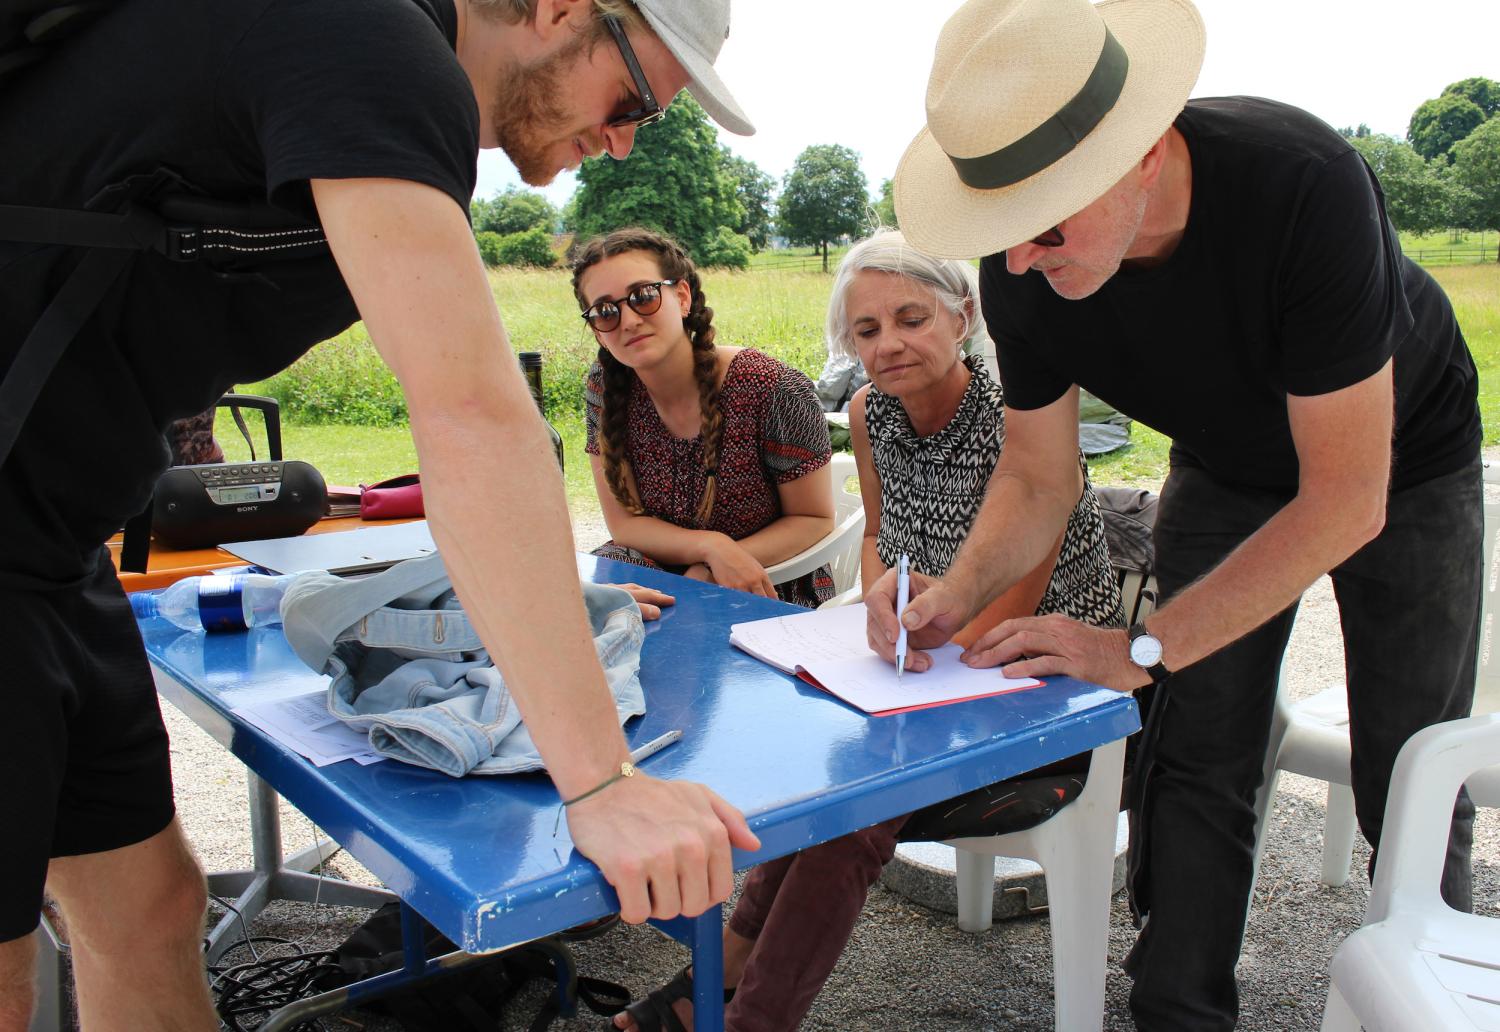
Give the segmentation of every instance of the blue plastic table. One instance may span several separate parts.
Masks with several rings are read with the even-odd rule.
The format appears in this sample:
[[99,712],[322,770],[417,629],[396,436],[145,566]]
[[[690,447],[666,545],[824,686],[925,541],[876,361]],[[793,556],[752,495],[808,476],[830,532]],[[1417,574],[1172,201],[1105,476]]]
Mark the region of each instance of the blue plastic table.
[[[735,869],[749,867],[1126,736],[1139,728],[1135,703],[1127,696],[1061,676],[1034,690],[874,719],[734,649],[728,642],[730,624],[793,612],[786,604],[612,561],[579,556],[581,576],[600,582],[634,581],[675,593],[678,602],[647,628],[641,671],[649,710],[625,729],[632,747],[678,727],[684,738],[642,765],[653,776],[703,781],[744,812],[763,845],[757,853],[735,852]],[[140,624],[162,693],[230,748],[266,786],[252,816],[256,835],[259,892],[310,899],[281,858],[273,788],[323,828],[403,900],[467,952],[487,952],[552,934],[615,911],[615,896],[596,868],[574,851],[565,823],[554,836],[559,796],[545,775],[454,778],[392,761],[362,767],[349,760],[318,769],[228,711],[260,697],[324,684],[292,654],[278,626],[223,636],[184,632],[158,618]],[[697,918],[664,922],[661,927],[693,947],[696,1020],[698,1029],[722,1028],[720,907]],[[433,969],[409,952],[405,978]],[[319,899],[338,903],[325,880]],[[378,891],[350,887],[353,897]]]

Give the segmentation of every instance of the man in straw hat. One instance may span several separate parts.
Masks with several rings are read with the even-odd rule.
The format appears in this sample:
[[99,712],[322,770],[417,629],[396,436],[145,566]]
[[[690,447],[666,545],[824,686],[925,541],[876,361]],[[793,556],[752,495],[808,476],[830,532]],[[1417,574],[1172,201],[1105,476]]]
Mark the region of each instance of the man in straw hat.
[[[1247,97],[1187,101],[1204,53],[1203,23],[1188,0],[970,0],[949,20],[938,43],[927,95],[928,123],[901,160],[894,203],[909,240],[935,256],[983,257],[981,299],[1003,374],[1008,440],[981,514],[957,560],[943,580],[918,579],[904,621],[918,650],[938,644],[1048,554],[1082,488],[1075,460],[1079,386],[1174,440],[1157,526],[1157,572],[1165,604],[1129,631],[1093,628],[1058,616],[1007,621],[972,646],[965,661],[1019,675],[1070,674],[1123,691],[1152,688],[1145,753],[1135,777],[1132,902],[1145,925],[1125,968],[1135,977],[1131,1009],[1143,1029],[1230,1029],[1238,1016],[1234,970],[1253,872],[1254,810],[1282,655],[1301,591],[1326,572],[1334,582],[1345,637],[1356,809],[1366,838],[1378,844],[1389,776],[1399,747],[1418,727],[1466,715],[1472,698],[1480,588],[1481,484],[1475,368],[1442,290],[1401,253],[1374,176],[1349,144],[1310,114],[1283,104]],[[1442,889],[1451,905],[1468,908],[1471,805],[1459,797]],[[898,627],[889,575],[868,595],[871,645],[891,659]],[[925,670],[929,658],[914,651],[908,667]]]
[[[0,378],[24,371],[0,390],[0,630],[8,737],[0,819],[9,841],[0,858],[0,1031],[28,1027],[36,927],[45,883],[70,927],[81,1024],[88,1029],[217,1029],[202,965],[204,882],[174,817],[167,739],[139,635],[103,540],[146,503],[167,456],[161,433],[170,420],[203,410],[232,383],[261,380],[360,317],[406,393],[434,539],[483,641],[496,657],[563,800],[574,846],[599,865],[628,921],[701,912],[733,891],[731,847],[758,848],[741,814],[704,786],[636,774],[591,638],[579,590],[562,481],[511,351],[467,218],[479,149],[502,147],[524,181],[541,185],[590,154],[626,158],[636,134],[685,88],[729,131],[754,131],[713,67],[730,27],[730,0],[138,0],[110,5],[28,0],[0,4],[0,46],[14,42],[13,22],[36,16],[28,40],[90,7],[98,18],[0,90],[0,204],[78,210],[166,167],[219,202],[269,201],[283,218],[316,219],[327,238],[304,257],[224,268],[195,260],[184,236],[179,262],[157,253],[4,242],[16,226],[0,220]],[[61,284],[75,266],[90,273],[68,283],[91,291],[108,269],[91,316]],[[17,434],[14,384],[35,405]],[[54,347],[25,350],[36,325],[51,327]],[[0,77],[36,55],[0,52]]]

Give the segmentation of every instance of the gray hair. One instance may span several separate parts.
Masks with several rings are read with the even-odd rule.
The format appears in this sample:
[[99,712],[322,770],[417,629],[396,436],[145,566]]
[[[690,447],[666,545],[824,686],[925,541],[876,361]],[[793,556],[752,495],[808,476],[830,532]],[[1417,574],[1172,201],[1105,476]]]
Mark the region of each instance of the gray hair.
[[959,319],[963,326],[959,353],[983,354],[988,337],[978,306],[978,278],[976,269],[968,262],[934,258],[924,254],[908,243],[899,231],[884,231],[857,243],[846,253],[837,270],[827,311],[825,334],[829,354],[857,358],[852,329],[848,317],[846,297],[855,277],[859,272],[872,271],[900,275],[931,288],[938,302]]

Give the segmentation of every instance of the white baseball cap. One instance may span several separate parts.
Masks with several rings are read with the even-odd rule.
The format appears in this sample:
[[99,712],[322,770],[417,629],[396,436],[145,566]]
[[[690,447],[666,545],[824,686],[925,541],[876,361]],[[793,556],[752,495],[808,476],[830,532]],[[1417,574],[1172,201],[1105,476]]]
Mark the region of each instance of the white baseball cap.
[[653,31],[683,67],[689,77],[688,90],[717,123],[736,135],[754,135],[755,129],[712,66],[729,34],[730,0],[635,0],[636,5]]

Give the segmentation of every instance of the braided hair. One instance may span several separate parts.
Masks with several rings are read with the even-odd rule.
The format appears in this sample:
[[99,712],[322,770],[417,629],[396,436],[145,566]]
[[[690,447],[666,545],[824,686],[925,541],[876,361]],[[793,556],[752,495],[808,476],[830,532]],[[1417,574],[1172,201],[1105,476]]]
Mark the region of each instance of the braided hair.
[[[653,255],[662,277],[688,283],[692,295],[683,324],[693,350],[694,374],[699,392],[703,464],[706,482],[695,516],[700,527],[707,526],[714,507],[723,434],[723,424],[712,308],[707,307],[698,271],[682,246],[666,235],[636,226],[593,238],[578,249],[571,269],[574,294],[582,308],[590,304],[581,291],[581,279],[586,270],[604,259],[628,252],[647,252]],[[635,374],[600,345],[597,356],[603,375],[602,408],[599,432],[600,449],[608,484],[617,501],[631,514],[645,514],[629,483],[630,464],[626,456],[630,396]]]

